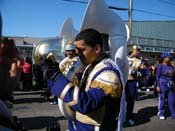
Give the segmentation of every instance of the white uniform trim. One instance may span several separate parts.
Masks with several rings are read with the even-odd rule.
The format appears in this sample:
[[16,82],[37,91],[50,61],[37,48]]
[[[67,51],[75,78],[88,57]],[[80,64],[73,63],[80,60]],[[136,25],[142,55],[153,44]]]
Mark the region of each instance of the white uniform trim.
[[94,129],[94,131],[100,131],[100,127],[99,126],[95,126]]

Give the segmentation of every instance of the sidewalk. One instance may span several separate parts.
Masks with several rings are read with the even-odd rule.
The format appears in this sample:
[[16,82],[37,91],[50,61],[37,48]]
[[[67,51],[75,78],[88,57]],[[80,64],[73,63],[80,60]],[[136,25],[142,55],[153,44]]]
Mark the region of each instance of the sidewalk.
[[[67,128],[67,121],[62,115],[59,110],[57,105],[50,105],[50,103],[43,98],[40,94],[40,92],[15,92],[14,94],[15,102],[14,107],[12,110],[13,115],[15,115],[19,117],[22,122],[23,126],[30,131],[46,131],[46,129],[49,124],[50,123],[59,121],[61,127],[61,131],[65,131]],[[139,93],[139,99],[135,104],[134,112],[136,117],[136,125],[131,127],[125,126],[123,127],[123,131],[175,131],[175,120],[172,120],[168,113],[166,120],[160,120],[157,116],[157,98],[154,98],[152,94],[154,93],[152,91],[148,92],[143,91]]]

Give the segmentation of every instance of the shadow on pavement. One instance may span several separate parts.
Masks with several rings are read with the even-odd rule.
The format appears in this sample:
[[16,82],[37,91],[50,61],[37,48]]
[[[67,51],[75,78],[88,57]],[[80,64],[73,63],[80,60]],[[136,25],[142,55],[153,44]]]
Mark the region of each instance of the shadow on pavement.
[[154,107],[146,107],[139,110],[137,114],[135,114],[136,125],[144,124],[145,123],[150,122],[151,117],[158,115],[157,114],[157,110],[158,112],[157,106],[152,106]]
[[42,117],[32,117],[24,118],[20,118],[20,120],[22,124],[25,128],[25,129],[30,130],[41,129],[46,128],[48,127],[50,123],[57,123],[62,120],[66,120],[66,118],[62,116],[58,117],[40,116]]
[[[154,107],[146,107],[139,110],[138,109],[138,113],[134,114],[135,121],[135,125],[133,126],[144,124],[150,122],[151,117],[158,115],[157,114],[157,106],[152,106]],[[132,125],[129,125],[125,123],[124,123],[123,127],[129,127]]]
[[35,98],[21,98],[15,99],[13,103],[16,104],[28,103],[39,102],[40,103],[48,101],[41,97],[37,97]]

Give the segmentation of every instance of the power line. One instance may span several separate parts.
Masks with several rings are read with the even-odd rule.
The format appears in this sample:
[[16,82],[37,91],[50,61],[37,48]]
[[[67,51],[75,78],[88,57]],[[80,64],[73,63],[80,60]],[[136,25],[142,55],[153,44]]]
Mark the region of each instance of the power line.
[[76,0],[63,0],[61,1],[72,2],[84,4],[87,4],[89,2],[84,2]]
[[156,15],[165,17],[174,18],[175,18],[175,16],[171,16],[157,13],[147,11],[135,9],[133,9],[134,11],[143,12],[144,13]]
[[[63,1],[76,3],[87,4],[88,4],[88,2],[84,2],[77,0],[61,0]],[[117,10],[129,10],[126,8],[122,8],[110,6],[108,6],[109,8]]]
[[175,5],[175,1],[173,0],[171,0],[172,2],[165,0],[159,0],[160,2],[171,5]]
[[[142,12],[143,13],[155,15],[165,17],[171,18],[175,18],[175,16],[173,16],[162,14],[157,13],[148,11],[141,10],[135,9],[133,9],[133,11]],[[109,6],[107,7],[115,10],[124,10],[122,11],[130,10],[128,8],[124,8],[118,7]],[[61,1],[71,2],[84,4],[88,4],[88,2],[84,2],[77,0],[63,0]],[[158,0],[161,1],[166,1],[164,0]]]
[[115,10],[129,10],[127,8],[123,8],[117,7],[109,6],[107,7]]

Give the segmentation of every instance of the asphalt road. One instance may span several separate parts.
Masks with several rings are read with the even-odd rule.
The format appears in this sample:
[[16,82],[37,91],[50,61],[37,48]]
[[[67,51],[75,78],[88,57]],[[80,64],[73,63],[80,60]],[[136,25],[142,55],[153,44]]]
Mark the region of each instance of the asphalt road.
[[[52,105],[46,100],[41,96],[39,92],[15,92],[14,99],[14,106],[12,110],[13,115],[18,117],[22,123],[23,126],[29,131],[46,131],[46,130],[50,123],[59,123],[61,128],[61,131],[65,131],[67,128],[67,121],[62,115],[59,110],[57,105]],[[171,118],[168,112],[166,120],[160,120],[157,116],[157,98],[152,96],[154,95],[152,91],[149,92],[143,91],[139,93],[139,100],[135,102],[135,106],[134,110],[136,122],[136,125],[132,126],[123,125],[123,131],[175,131],[175,120],[171,119]]]

